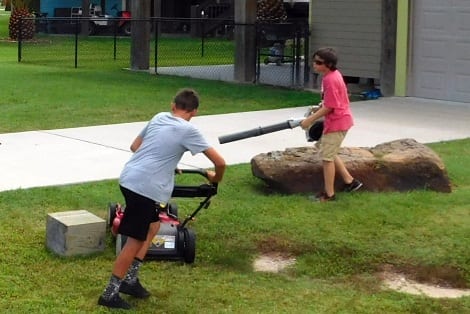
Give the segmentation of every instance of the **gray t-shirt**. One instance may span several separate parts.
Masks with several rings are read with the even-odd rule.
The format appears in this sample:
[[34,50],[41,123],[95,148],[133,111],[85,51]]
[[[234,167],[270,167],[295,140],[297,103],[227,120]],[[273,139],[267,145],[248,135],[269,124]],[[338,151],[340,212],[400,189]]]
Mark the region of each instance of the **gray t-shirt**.
[[157,202],[166,203],[169,201],[173,190],[175,170],[182,156],[186,151],[190,151],[194,155],[204,151],[210,147],[210,146],[196,127],[187,121],[178,117],[174,117],[171,113],[165,112],[154,116],[140,134],[143,139],[142,144],[125,165],[120,177],[119,183],[124,187],[134,192],[147,197]]

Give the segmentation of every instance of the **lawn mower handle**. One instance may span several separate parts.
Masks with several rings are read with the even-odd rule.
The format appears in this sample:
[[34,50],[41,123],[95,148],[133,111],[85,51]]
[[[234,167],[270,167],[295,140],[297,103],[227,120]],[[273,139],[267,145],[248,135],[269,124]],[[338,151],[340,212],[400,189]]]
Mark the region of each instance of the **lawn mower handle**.
[[[205,197],[212,196],[217,194],[218,183],[210,182],[194,186],[180,185],[175,185],[172,193],[172,197]],[[207,180],[207,172],[205,169],[197,168],[195,169],[175,169],[175,174],[184,174],[189,173],[194,174],[198,174],[205,177]]]
[[299,119],[290,119],[284,122],[279,123],[256,128],[248,130],[218,137],[220,144],[224,144],[230,142],[236,141],[248,138],[262,135],[283,130],[288,129],[292,129],[299,126],[301,122],[304,118]]
[[[200,203],[196,210],[189,215],[184,220],[180,225],[181,228],[184,228],[198,213],[201,209],[209,207],[212,196],[217,194],[218,183],[210,182],[212,183],[208,183],[202,184],[198,186],[187,186],[175,185],[172,193],[172,197],[204,197],[204,200],[200,202]],[[196,173],[208,178],[206,169],[197,168],[199,169],[175,169],[175,173]]]
[[207,178],[207,173],[205,169],[198,168],[196,169],[175,169],[175,173],[178,174],[190,173],[193,174],[199,174]]

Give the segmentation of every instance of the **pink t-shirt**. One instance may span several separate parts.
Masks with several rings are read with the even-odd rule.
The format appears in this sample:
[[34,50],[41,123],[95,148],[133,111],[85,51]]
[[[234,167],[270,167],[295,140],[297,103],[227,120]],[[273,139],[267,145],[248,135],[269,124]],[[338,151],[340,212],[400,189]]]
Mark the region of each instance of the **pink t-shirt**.
[[334,70],[325,75],[322,81],[323,103],[325,107],[333,109],[330,113],[325,116],[323,133],[327,133],[339,131],[347,131],[353,126],[353,119],[349,104],[349,99],[346,86],[343,79],[342,75],[338,70]]

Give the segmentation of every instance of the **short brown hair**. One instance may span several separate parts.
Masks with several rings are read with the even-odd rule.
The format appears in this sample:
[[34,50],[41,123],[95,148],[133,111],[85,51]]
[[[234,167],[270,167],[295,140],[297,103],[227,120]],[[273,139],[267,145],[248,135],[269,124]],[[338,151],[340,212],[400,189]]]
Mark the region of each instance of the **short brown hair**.
[[184,88],[184,89],[179,90],[174,99],[174,102],[176,106],[176,108],[184,110],[189,112],[194,110],[198,108],[199,104],[199,96],[195,90],[188,88]]
[[326,66],[332,71],[337,69],[336,67],[338,59],[336,51],[333,48],[329,47],[319,48],[313,55],[312,58],[316,56],[320,57],[325,63]]

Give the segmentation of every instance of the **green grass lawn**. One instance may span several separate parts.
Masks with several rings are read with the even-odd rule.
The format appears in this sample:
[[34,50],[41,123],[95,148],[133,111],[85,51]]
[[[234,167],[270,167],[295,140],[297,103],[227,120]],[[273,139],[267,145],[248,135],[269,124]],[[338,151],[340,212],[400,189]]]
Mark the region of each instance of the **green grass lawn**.
[[[395,269],[410,272],[419,279],[440,283],[447,282],[461,288],[468,288],[470,269],[468,258],[470,223],[468,205],[470,190],[470,171],[459,172],[460,167],[470,161],[470,139],[432,145],[448,165],[455,186],[452,194],[421,191],[406,193],[370,193],[340,194],[341,200],[335,203],[319,204],[310,202],[305,195],[285,195],[268,193],[262,183],[252,176],[249,165],[230,166],[217,195],[209,208],[202,211],[191,225],[197,236],[197,254],[195,264],[188,265],[172,262],[147,262],[142,270],[141,280],[155,295],[146,301],[129,300],[139,312],[186,313],[377,313],[378,309],[385,313],[464,313],[470,306],[470,298],[450,299],[434,299],[408,295],[382,289],[380,280],[374,275],[386,265],[392,265]],[[84,312],[106,312],[94,304],[108,278],[114,255],[114,243],[109,233],[105,253],[86,257],[60,258],[45,249],[45,221],[48,213],[78,209],[85,209],[105,219],[107,213],[107,202],[123,201],[115,180],[74,185],[0,192],[1,215],[0,236],[4,240],[5,252],[1,257],[0,307],[12,313],[35,312],[79,313]],[[254,272],[251,264],[258,255],[268,252],[279,252],[296,258],[296,265],[278,274]],[[183,216],[195,208],[199,202],[182,198],[176,200]]]
[[[371,193],[341,194],[338,202],[322,204],[313,203],[304,195],[286,195],[269,192],[261,181],[252,176],[249,164],[230,166],[210,207],[203,210],[191,224],[197,235],[197,255],[193,266],[170,262],[147,262],[141,270],[141,281],[154,294],[146,301],[130,300],[138,313],[439,313],[470,313],[470,297],[455,299],[435,299],[404,294],[384,289],[376,274],[385,267],[392,267],[418,280],[470,289],[470,202],[470,139],[429,144],[444,160],[453,185],[453,192],[448,194],[426,191],[403,193]],[[186,86],[198,89],[202,99],[201,114],[209,114],[290,107],[317,102],[318,94],[261,86],[241,85],[184,78],[165,77],[127,71],[106,57],[93,67],[85,61],[80,68],[57,64],[16,63],[16,43],[1,40],[0,45],[0,133],[148,120],[156,111],[167,110],[171,99],[177,89]],[[6,191],[0,193],[0,237],[3,241],[3,252],[0,256],[0,309],[5,313],[109,313],[95,304],[108,279],[115,256],[112,236],[108,233],[105,252],[89,256],[65,258],[54,255],[45,248],[45,228],[47,213],[85,209],[105,219],[108,202],[123,201],[115,179],[74,185]],[[251,264],[257,256],[271,251],[297,258],[295,265],[277,274],[255,272]],[[182,217],[198,206],[198,200],[176,199]],[[0,37],[5,36],[5,17],[0,15]],[[67,51],[68,45],[61,44],[58,49]],[[191,181],[183,181],[195,184],[201,180]]]
[[[59,58],[66,57],[73,57],[73,50],[55,43],[56,50],[60,48],[61,53],[48,54],[49,61],[45,63],[39,56],[31,61],[17,62],[17,43],[4,41],[0,43],[0,64],[2,71],[0,82],[2,93],[0,104],[2,111],[0,118],[0,133],[40,129],[50,129],[148,120],[156,112],[168,109],[171,101],[177,90],[182,87],[193,87],[200,93],[201,99],[200,115],[292,107],[317,103],[319,98],[318,94],[273,87],[225,83],[214,81],[198,80],[185,77],[174,77],[134,72],[124,69],[130,65],[114,61],[111,56],[104,58],[95,58],[99,51],[103,51],[107,46],[95,39],[86,43],[95,46],[82,51],[80,55],[81,65],[76,70],[73,66],[73,59],[66,62]],[[65,40],[59,36],[59,43]],[[28,53],[32,53],[30,46]]]
[[[117,45],[117,59],[113,60],[113,43],[111,38],[91,37],[85,40],[80,38],[78,48],[78,68],[74,68],[74,37],[43,35],[38,35],[35,41],[24,43],[22,53],[22,61],[18,63],[18,43],[6,40],[8,36],[8,16],[0,16],[0,64],[1,68],[0,85],[2,92],[0,99],[0,133],[13,132],[40,129],[49,129],[108,124],[147,120],[157,112],[169,109],[169,105],[177,90],[183,87],[193,87],[200,93],[201,99],[200,115],[294,107],[318,103],[320,95],[309,92],[291,90],[282,88],[245,84],[235,84],[193,79],[186,77],[173,77],[126,70],[129,66],[130,38],[119,38]],[[233,47],[225,40],[207,40],[204,58],[200,57],[200,39],[187,39],[163,38],[160,42],[160,64],[187,65],[214,63],[221,64],[233,61]]]

